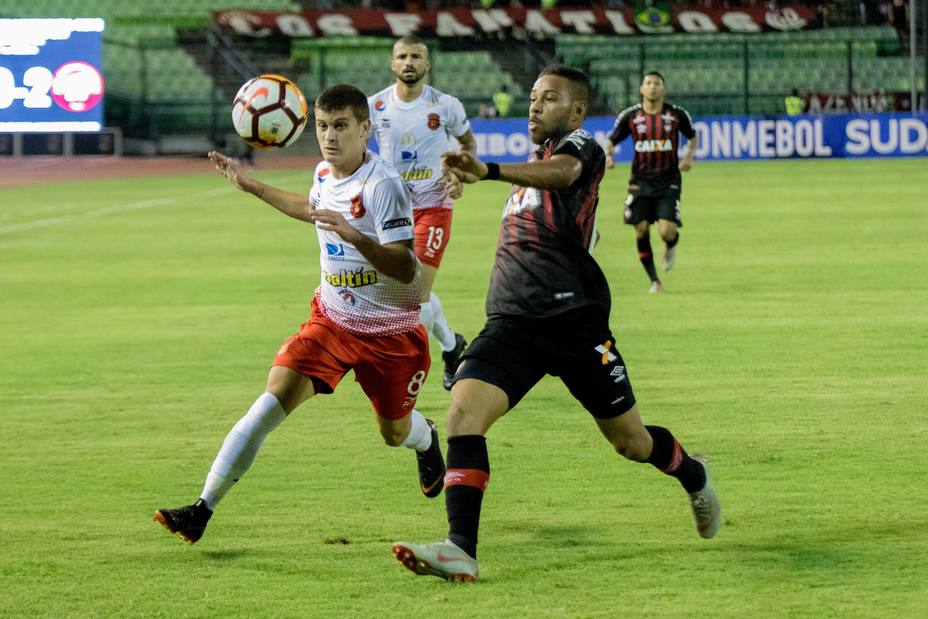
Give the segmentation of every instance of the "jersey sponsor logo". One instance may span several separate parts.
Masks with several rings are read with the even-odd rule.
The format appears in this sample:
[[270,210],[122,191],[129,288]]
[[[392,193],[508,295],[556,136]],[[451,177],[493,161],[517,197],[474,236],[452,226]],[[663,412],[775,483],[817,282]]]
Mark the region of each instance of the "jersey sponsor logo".
[[392,229],[411,226],[412,224],[409,218],[404,217],[385,221],[382,225],[381,229],[384,231]]
[[403,150],[405,151],[401,151],[401,161],[410,161],[417,160],[417,151],[407,151]]
[[567,292],[557,292],[553,294],[554,300],[560,301],[564,300],[569,299],[575,296],[575,292],[569,291]]
[[437,113],[430,113],[427,117],[427,124],[428,128],[432,130],[436,130],[440,128],[440,115]]
[[540,190],[533,188],[526,188],[514,185],[503,211],[503,217],[513,214],[525,209],[532,209],[541,206],[542,194]]
[[331,258],[334,257],[344,257],[345,255],[344,246],[340,243],[325,243],[325,248],[327,256]]
[[317,179],[320,184],[324,183],[327,179],[331,172],[331,169],[327,168],[322,168],[324,169],[320,170],[317,176]]
[[350,213],[354,218],[360,218],[364,216],[366,212],[361,195],[361,193],[351,198]]
[[375,284],[377,281],[377,272],[373,270],[364,270],[364,267],[359,267],[353,271],[345,269],[340,270],[338,274],[332,274],[322,271],[323,278],[331,285],[341,288],[356,288]]
[[401,137],[400,142],[401,146],[412,146],[417,144],[417,139],[414,133],[410,132],[404,132]]
[[374,109],[377,111],[382,111],[386,108],[384,101],[382,100],[377,100],[374,104]]
[[432,178],[434,172],[433,172],[432,168],[414,168],[401,174],[402,181],[413,181],[424,180]]
[[671,139],[653,139],[651,140],[640,140],[635,142],[635,152],[668,152],[673,150],[673,145]]

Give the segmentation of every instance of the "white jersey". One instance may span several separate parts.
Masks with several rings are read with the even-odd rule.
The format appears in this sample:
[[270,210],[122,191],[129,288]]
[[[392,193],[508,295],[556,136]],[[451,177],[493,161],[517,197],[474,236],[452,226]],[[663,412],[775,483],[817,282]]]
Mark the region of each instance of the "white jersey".
[[[351,333],[382,335],[395,334],[416,328],[419,324],[419,311],[422,286],[420,273],[407,285],[383,274],[373,267],[354,245],[345,241],[336,232],[317,229],[320,249],[321,282],[316,294],[323,312],[333,322]],[[407,191],[397,172],[369,150],[361,167],[350,176],[339,180],[335,178],[330,165],[325,160],[316,167],[308,201],[316,208],[333,210],[341,214],[348,223],[364,235],[377,239],[381,244],[412,240],[414,236],[412,212]]]
[[404,102],[396,96],[395,84],[368,98],[373,130],[382,157],[398,171],[412,194],[412,208],[442,207],[451,208],[452,202],[441,181],[440,158],[442,153],[458,149],[452,138],[461,137],[471,128],[460,101],[427,85],[420,96],[412,102]]

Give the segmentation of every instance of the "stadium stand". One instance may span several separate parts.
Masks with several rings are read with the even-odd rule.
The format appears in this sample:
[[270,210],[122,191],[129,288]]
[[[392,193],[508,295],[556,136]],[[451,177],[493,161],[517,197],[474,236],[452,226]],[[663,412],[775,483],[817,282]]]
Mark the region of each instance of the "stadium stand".
[[[620,109],[638,100],[638,78],[645,70],[658,70],[665,74],[675,98],[696,114],[717,113],[779,113],[783,94],[792,90],[842,92],[876,90],[906,90],[910,88],[909,59],[902,55],[897,32],[890,26],[829,28],[816,30],[748,35],[722,33],[679,34],[643,37],[618,37],[562,35],[556,40],[556,54],[566,62],[586,67],[606,104],[613,109]],[[923,88],[923,80],[919,79],[918,88]],[[923,63],[917,74],[923,75]]]
[[[472,117],[504,85],[515,98],[513,110],[527,109],[526,93],[538,68],[522,62],[521,48],[533,45],[543,52],[534,59],[555,58],[588,69],[598,93],[594,112],[603,113],[622,108],[638,100],[638,83],[643,70],[656,70],[666,74],[672,98],[695,113],[781,113],[783,96],[792,90],[843,93],[858,91],[907,91],[910,87],[910,65],[896,28],[887,26],[835,27],[801,31],[748,34],[711,33],[635,36],[560,35],[553,41],[501,41],[466,43],[446,39],[432,41],[432,84],[459,97]],[[229,7],[275,10],[300,10],[301,4],[287,0],[168,0],[148,3],[109,0],[0,0],[0,17],[101,17],[107,21],[103,53],[108,119],[125,128],[127,135],[208,134],[212,139],[229,130],[226,107],[247,73],[267,70],[292,76],[311,101],[326,86],[347,81],[372,94],[393,80],[389,65],[392,38],[351,36],[283,40],[232,39],[228,34],[210,33],[211,11]],[[924,88],[924,57],[920,58],[917,88]],[[230,62],[230,55],[235,55],[243,62]]]

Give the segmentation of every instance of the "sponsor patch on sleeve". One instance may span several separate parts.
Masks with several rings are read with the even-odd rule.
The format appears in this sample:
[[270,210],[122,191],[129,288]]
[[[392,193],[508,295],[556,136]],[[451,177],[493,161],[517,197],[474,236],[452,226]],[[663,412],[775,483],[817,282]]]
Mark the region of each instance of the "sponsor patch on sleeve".
[[404,217],[385,221],[382,225],[382,230],[384,231],[392,229],[411,226],[412,224],[409,218]]

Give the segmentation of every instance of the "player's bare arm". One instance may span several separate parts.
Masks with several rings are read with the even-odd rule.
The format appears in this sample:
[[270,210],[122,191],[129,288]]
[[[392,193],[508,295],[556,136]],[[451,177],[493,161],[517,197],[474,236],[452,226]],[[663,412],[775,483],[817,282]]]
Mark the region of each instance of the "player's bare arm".
[[413,245],[411,240],[384,244],[380,244],[376,239],[363,234],[349,224],[341,214],[335,211],[327,209],[314,209],[309,216],[309,220],[316,224],[319,229],[337,233],[343,240],[354,245],[363,256],[379,271],[386,275],[403,283],[409,283],[415,278],[417,267],[417,262],[412,249]]
[[605,155],[605,165],[607,169],[611,169],[615,167],[615,163],[613,158],[613,154],[616,146],[611,140],[607,140],[604,147]]
[[679,169],[684,172],[691,170],[693,160],[698,147],[698,135],[694,135],[693,139],[689,141],[687,153],[679,165]]
[[207,154],[218,170],[233,186],[244,192],[249,193],[267,203],[286,215],[304,221],[310,221],[309,216],[313,209],[306,196],[302,194],[281,190],[256,180],[251,177],[237,161],[218,152],[212,151]]
[[467,130],[462,136],[455,136],[460,146],[460,150],[469,152],[476,155],[476,141],[471,130]]
[[[582,171],[582,163],[577,159],[569,155],[558,154],[546,160],[523,163],[499,164],[499,180],[525,187],[553,190],[568,189],[579,177]],[[487,177],[488,165],[471,153],[457,152],[459,153],[444,153],[442,157],[442,169],[448,171],[465,183],[474,183]]]

